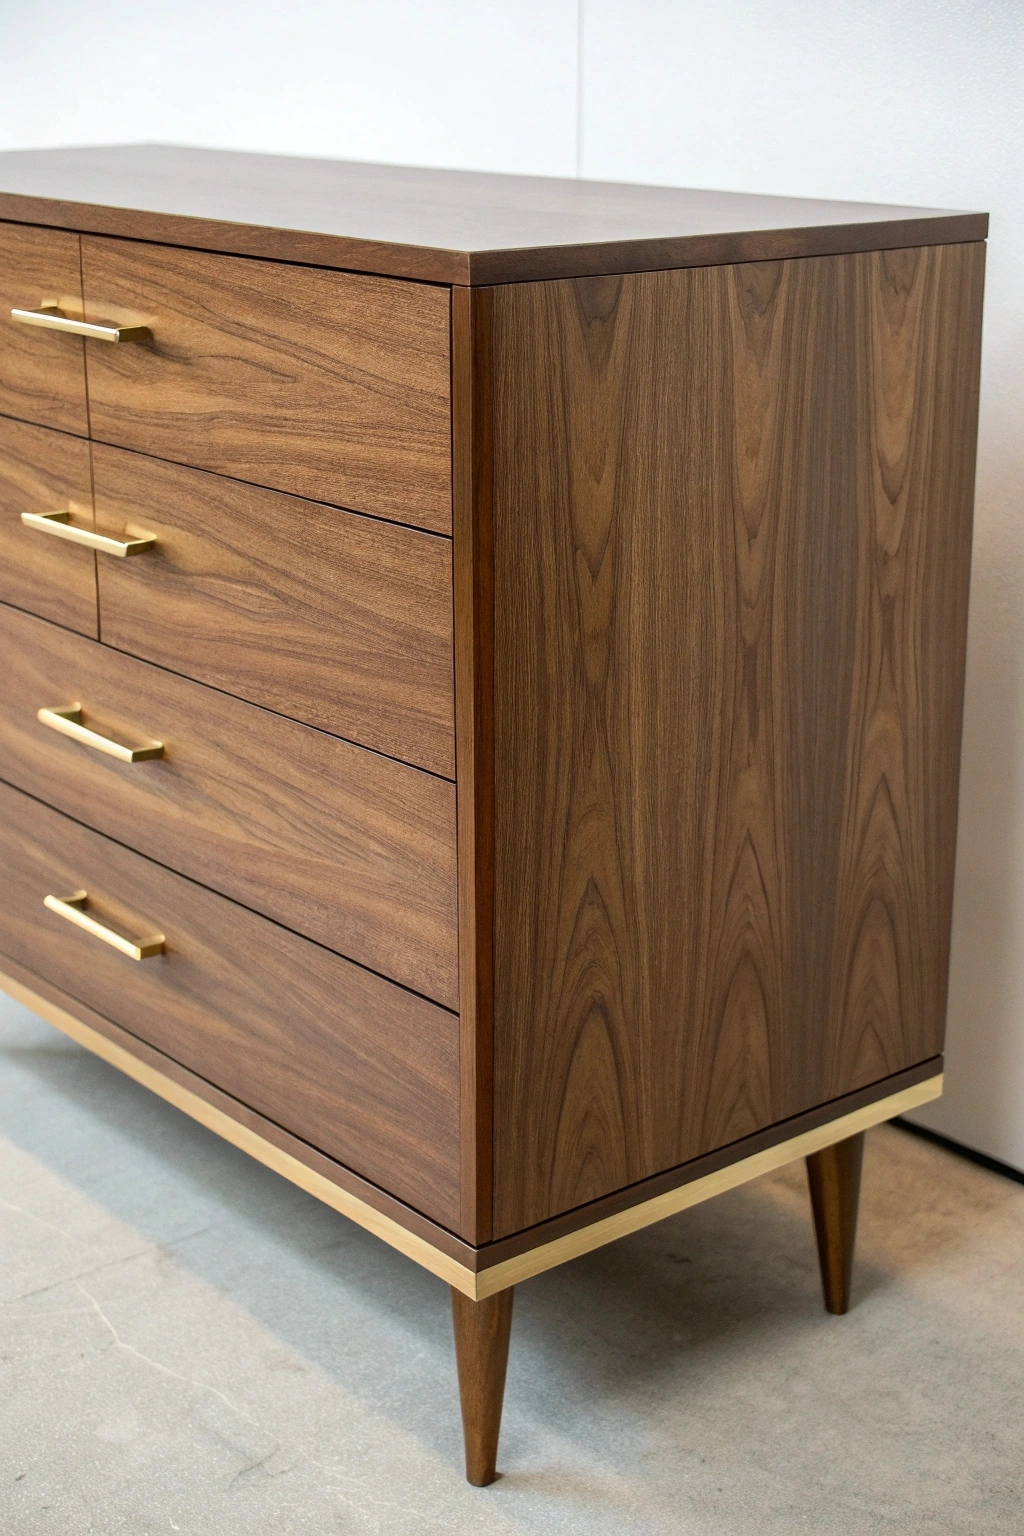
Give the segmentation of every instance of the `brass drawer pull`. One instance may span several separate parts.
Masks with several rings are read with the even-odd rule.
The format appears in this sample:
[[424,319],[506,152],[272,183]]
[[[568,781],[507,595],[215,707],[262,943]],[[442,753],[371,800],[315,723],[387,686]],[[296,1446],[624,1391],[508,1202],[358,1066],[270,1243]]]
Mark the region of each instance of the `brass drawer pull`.
[[50,330],[114,343],[137,342],[151,339],[152,333],[147,326],[116,326],[91,323],[68,316],[55,306],[44,306],[37,310],[11,309],[11,319],[18,323],[40,327]]
[[39,722],[80,743],[124,762],[132,763],[161,758],[164,753],[163,743],[156,741],[145,747],[131,748],[87,728],[81,722],[82,706],[77,704],[63,708],[41,708],[36,712]]
[[138,943],[128,939],[89,916],[84,909],[89,895],[84,891],[78,891],[66,898],[59,898],[52,895],[45,896],[44,901],[46,908],[97,938],[113,947],[133,960],[139,961],[164,953],[165,941],[163,934],[156,934]]
[[127,540],[118,540],[69,524],[70,511],[55,511],[46,513],[21,513],[22,523],[37,531],[47,533],[110,555],[122,558],[139,554],[153,547],[156,543],[156,535],[146,534]]

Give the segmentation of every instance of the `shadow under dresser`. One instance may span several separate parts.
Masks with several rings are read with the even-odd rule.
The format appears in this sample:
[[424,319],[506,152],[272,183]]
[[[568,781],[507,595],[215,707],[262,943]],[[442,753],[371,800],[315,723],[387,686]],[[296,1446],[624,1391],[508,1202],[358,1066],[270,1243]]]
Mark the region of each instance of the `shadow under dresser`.
[[795,1158],[806,1157],[827,1308],[847,1310],[864,1130],[940,1093],[952,897],[986,222],[985,215],[409,169],[153,147],[0,154],[0,986],[88,1048],[423,1265],[450,1285],[469,1480],[493,1480],[515,1284]]

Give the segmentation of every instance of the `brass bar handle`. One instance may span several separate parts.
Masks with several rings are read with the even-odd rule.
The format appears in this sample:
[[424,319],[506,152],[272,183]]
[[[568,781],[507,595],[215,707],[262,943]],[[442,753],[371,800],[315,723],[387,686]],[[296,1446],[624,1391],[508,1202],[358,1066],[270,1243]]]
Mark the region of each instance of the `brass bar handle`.
[[14,322],[92,339],[115,343],[139,342],[151,339],[152,333],[148,326],[120,326],[91,323],[68,316],[55,306],[45,306],[35,310],[13,308],[10,316]]
[[135,961],[140,961],[164,953],[165,939],[162,934],[155,934],[137,943],[124,937],[120,934],[89,916],[84,909],[88,899],[88,893],[81,890],[66,898],[60,898],[47,894],[43,901],[46,908]]
[[155,534],[144,534],[132,539],[120,540],[69,524],[70,512],[61,510],[44,513],[21,513],[21,522],[28,527],[107,554],[122,558],[136,555],[151,549],[157,542]]
[[139,748],[130,748],[84,726],[81,722],[82,706],[77,704],[63,708],[40,708],[37,712],[37,721],[82,744],[127,763],[159,759],[164,755],[163,743],[155,741],[148,746]]

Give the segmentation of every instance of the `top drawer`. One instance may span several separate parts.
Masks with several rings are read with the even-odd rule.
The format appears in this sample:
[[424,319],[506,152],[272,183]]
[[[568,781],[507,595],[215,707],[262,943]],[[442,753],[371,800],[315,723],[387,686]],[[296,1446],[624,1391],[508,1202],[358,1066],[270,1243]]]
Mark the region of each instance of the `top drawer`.
[[13,322],[11,309],[34,310],[54,306],[75,319],[82,317],[82,295],[78,236],[66,232],[0,222],[0,413],[85,436],[88,432],[83,347],[80,337],[43,331]]
[[86,344],[90,418],[93,438],[265,486],[444,533],[451,533],[449,292],[441,287],[104,238],[84,237],[81,243],[85,316],[90,322],[149,327],[151,339],[120,346],[92,340]]

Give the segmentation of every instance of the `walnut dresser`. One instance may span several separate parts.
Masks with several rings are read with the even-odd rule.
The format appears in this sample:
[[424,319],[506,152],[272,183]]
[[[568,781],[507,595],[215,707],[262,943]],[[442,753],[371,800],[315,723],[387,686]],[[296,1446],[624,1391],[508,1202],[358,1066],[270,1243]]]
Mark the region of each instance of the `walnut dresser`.
[[806,1156],[828,1309],[847,1306],[864,1129],[939,1093],[954,858],[986,219],[984,215],[455,173],[150,147],[0,154],[0,986],[88,1048],[406,1254],[451,1285],[469,1480],[493,1479],[515,1283],[790,1160]]

